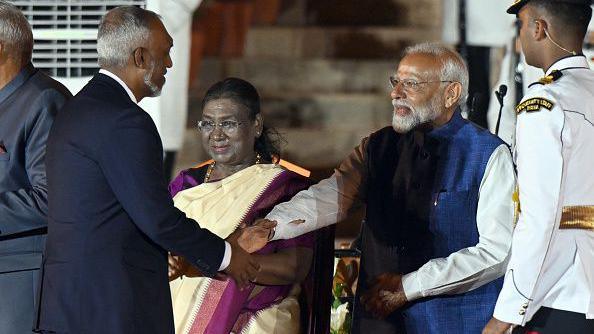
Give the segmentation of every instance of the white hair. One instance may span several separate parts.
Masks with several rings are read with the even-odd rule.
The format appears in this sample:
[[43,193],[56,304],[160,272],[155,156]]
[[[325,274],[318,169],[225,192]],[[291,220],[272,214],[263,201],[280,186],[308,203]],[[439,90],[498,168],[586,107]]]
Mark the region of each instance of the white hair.
[[98,31],[97,40],[98,64],[103,68],[107,68],[112,67],[121,68],[125,67],[134,50],[142,46],[146,46],[148,42],[150,34],[150,25],[153,19],[160,19],[156,13],[134,6],[121,6],[113,9],[106,13],[101,20]]
[[422,43],[406,48],[404,52],[404,56],[415,54],[419,54],[432,56],[438,59],[441,65],[440,80],[447,81],[459,82],[462,87],[461,96],[456,105],[465,110],[468,97],[469,81],[469,75],[466,63],[459,53],[444,45],[437,43]]
[[15,6],[5,1],[0,0],[0,43],[3,45],[2,52],[6,52],[19,60],[23,63],[27,63],[31,61],[33,46],[33,36],[31,27],[22,12]]

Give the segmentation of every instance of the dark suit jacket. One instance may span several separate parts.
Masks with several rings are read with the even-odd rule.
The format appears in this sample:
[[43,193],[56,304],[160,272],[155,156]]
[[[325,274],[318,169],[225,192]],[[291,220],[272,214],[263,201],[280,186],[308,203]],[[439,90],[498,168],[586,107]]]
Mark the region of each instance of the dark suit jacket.
[[35,295],[30,270],[40,269],[47,223],[46,217],[47,209],[45,163],[45,150],[48,133],[57,112],[71,96],[66,88],[29,64],[9,83],[0,90],[0,333],[22,333],[32,328],[34,311],[33,300]]
[[47,207],[45,165],[45,147],[49,130],[57,112],[71,95],[65,87],[28,64],[7,86],[0,90],[0,274],[13,271],[39,268],[41,263],[41,253],[43,249],[42,237],[38,236],[45,233]]
[[160,333],[174,333],[170,294],[167,273],[167,250],[184,256],[207,275],[212,276],[218,271],[224,255],[224,241],[198,225],[174,207],[168,192],[162,166],[163,149],[157,130],[150,116],[131,100],[122,86],[107,76],[98,73],[65,107],[55,120],[48,142],[47,165],[49,215],[48,237],[44,261],[40,307],[37,328],[62,333]]

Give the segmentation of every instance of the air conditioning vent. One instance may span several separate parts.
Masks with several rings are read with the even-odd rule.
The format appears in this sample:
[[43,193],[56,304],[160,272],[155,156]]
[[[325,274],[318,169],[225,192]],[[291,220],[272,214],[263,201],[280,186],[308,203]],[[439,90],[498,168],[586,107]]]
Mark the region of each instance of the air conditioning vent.
[[109,10],[117,6],[130,5],[146,8],[146,0],[106,0],[102,1],[90,0],[31,0],[27,1],[10,1],[21,9],[32,26],[35,42],[33,53],[33,62],[36,67],[42,69],[51,76],[63,78],[75,78],[89,76],[98,71],[96,45],[96,34],[101,17]]

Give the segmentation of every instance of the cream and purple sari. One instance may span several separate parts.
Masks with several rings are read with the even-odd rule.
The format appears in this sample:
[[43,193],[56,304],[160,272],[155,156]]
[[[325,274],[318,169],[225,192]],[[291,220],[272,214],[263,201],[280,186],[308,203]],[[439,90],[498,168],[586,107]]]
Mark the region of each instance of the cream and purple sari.
[[[170,285],[172,297],[176,334],[221,333],[298,333],[300,316],[298,303],[299,285],[267,286],[250,284],[247,288],[239,290],[234,281],[229,279],[223,281],[202,277],[191,278],[186,277],[172,281]],[[202,183],[207,167],[189,169],[180,173],[170,185],[169,189],[177,207],[206,228],[224,239],[243,223],[250,224],[256,218],[263,217],[278,203],[289,200],[292,196],[309,185],[308,180],[275,164],[259,164],[244,169],[224,179],[214,182]],[[301,247],[313,248],[313,236],[308,234],[291,240],[281,240],[269,243],[259,254],[272,253],[282,248]]]

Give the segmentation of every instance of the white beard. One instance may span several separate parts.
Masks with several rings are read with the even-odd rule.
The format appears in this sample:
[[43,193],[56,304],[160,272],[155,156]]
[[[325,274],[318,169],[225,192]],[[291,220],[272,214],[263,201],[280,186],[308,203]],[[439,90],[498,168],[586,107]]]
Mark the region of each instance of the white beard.
[[393,129],[398,133],[405,133],[416,127],[420,122],[419,114],[411,110],[410,114],[403,116],[393,113],[392,124]]
[[160,96],[161,92],[161,88],[160,88],[155,84],[151,81],[152,76],[154,71],[155,65],[153,62],[150,69],[144,76],[144,82],[145,84],[149,89],[151,93],[150,95],[151,97],[155,97]]
[[392,126],[397,133],[404,133],[408,132],[419,125],[425,123],[435,120],[442,112],[441,103],[439,96],[435,96],[426,104],[418,107],[414,107],[408,103],[395,100],[391,100],[394,107],[395,108],[399,106],[407,107],[410,111],[407,115],[403,116],[393,112]]

